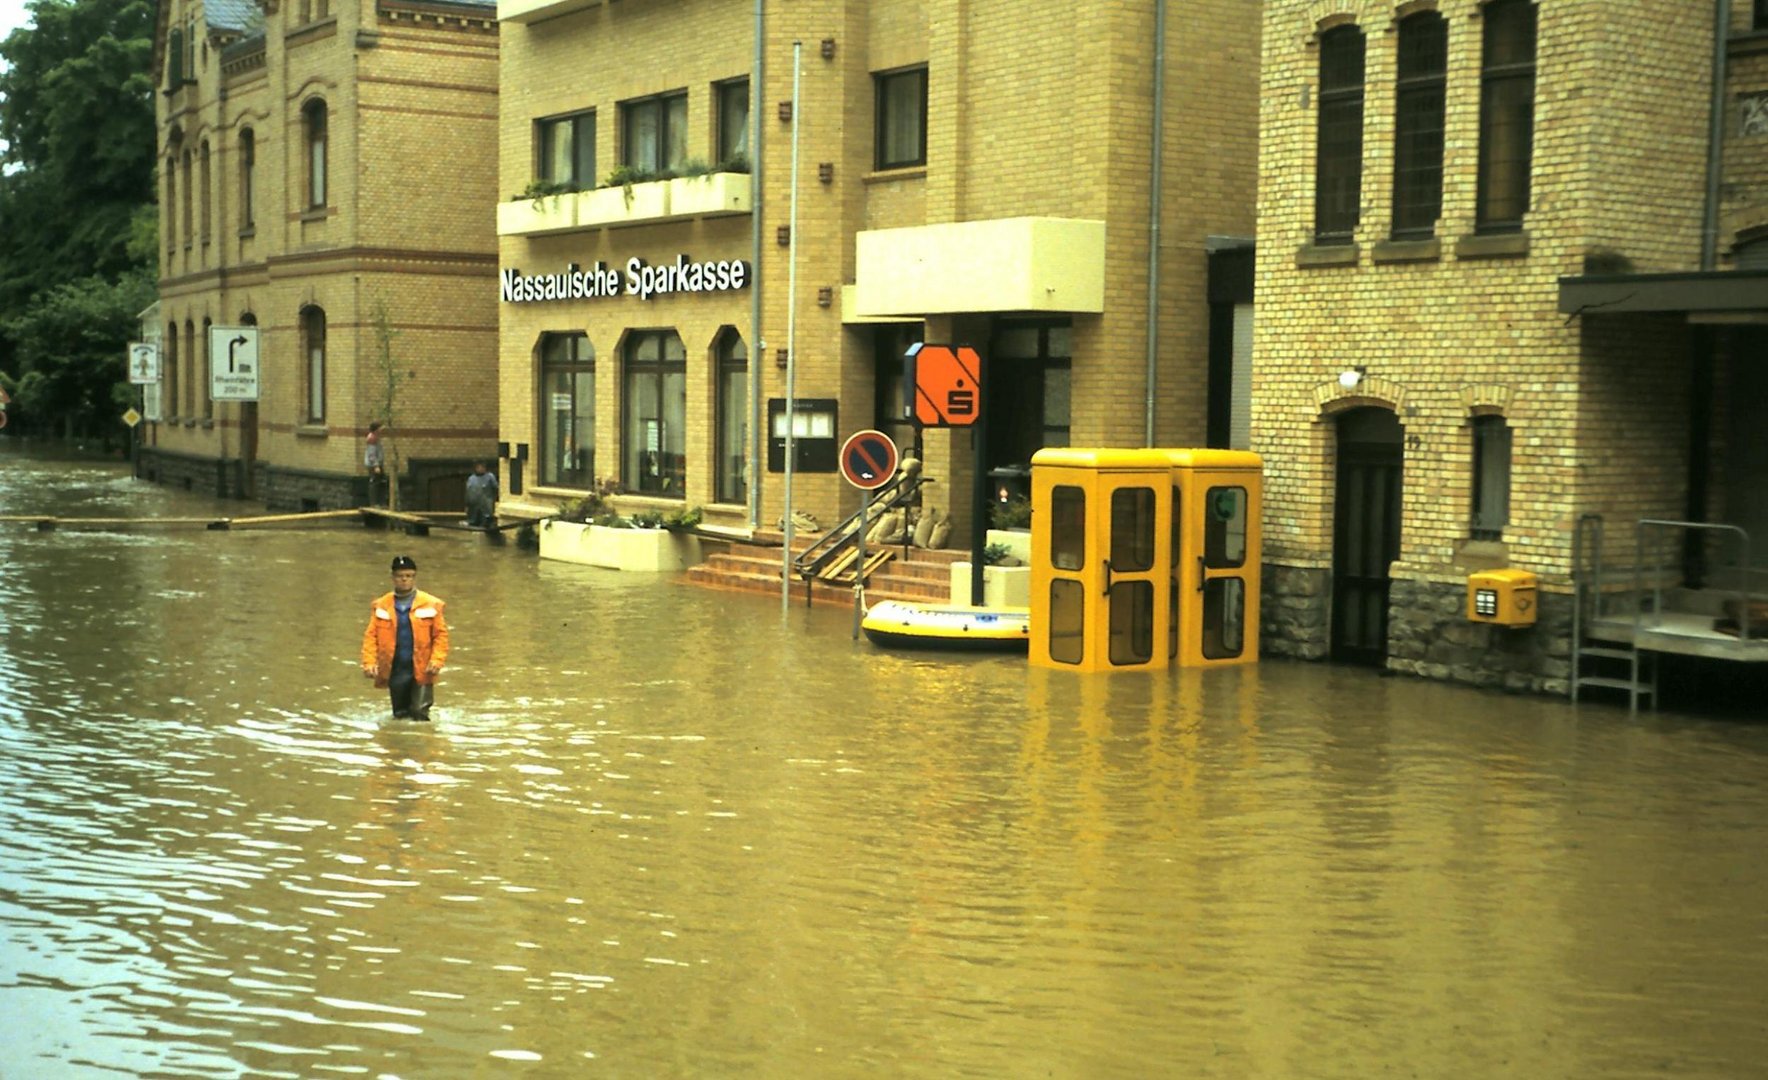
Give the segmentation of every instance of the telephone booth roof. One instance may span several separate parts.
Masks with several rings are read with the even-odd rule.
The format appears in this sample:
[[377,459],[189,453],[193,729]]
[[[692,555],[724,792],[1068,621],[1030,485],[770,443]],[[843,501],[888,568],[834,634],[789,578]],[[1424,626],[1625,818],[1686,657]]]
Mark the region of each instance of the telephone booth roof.
[[1032,456],[1031,463],[1033,467],[1046,466],[1092,469],[1108,468],[1167,469],[1172,465],[1167,451],[1149,449],[1113,448],[1046,447],[1038,450]]

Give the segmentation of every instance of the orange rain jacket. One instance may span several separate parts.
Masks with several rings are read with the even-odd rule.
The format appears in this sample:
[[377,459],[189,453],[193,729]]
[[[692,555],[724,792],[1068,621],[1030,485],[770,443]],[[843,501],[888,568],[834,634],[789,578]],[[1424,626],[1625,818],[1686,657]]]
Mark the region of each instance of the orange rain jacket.
[[[448,633],[444,617],[445,603],[433,595],[416,590],[410,613],[413,641],[413,665],[416,681],[421,684],[433,684],[435,677],[429,670],[432,666],[439,670],[445,664],[448,653]],[[360,664],[364,669],[374,669],[376,687],[388,686],[397,638],[397,622],[392,591],[373,601],[370,618],[362,640]]]

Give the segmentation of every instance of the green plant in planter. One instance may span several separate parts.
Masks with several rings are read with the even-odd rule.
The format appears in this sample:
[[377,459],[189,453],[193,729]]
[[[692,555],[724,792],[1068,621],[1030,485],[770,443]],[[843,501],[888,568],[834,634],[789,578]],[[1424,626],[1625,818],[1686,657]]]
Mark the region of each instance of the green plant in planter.
[[634,527],[648,529],[657,529],[662,527],[664,519],[662,513],[657,511],[643,511],[630,516],[630,524]]
[[1032,512],[1030,500],[1023,496],[1014,495],[1004,503],[997,502],[990,505],[990,520],[992,527],[999,529],[1024,529],[1030,527]]
[[676,176],[687,178],[700,178],[710,175],[718,170],[715,166],[701,158],[696,157],[684,160],[679,166],[672,170]]
[[673,530],[685,530],[697,527],[703,519],[703,512],[701,507],[697,505],[690,508],[684,508],[670,511],[662,516],[661,523],[663,528]]
[[524,190],[517,195],[517,199],[530,199],[536,212],[545,210],[545,199],[573,191],[575,186],[565,182],[541,179],[533,179]]
[[603,187],[621,187],[626,206],[630,211],[634,198],[633,185],[665,178],[665,174],[656,171],[634,167],[622,164],[613,168],[606,176]]
[[744,153],[738,152],[718,163],[715,171],[745,174],[751,173],[751,166],[748,156]]
[[560,520],[579,524],[589,522],[603,510],[603,499],[599,494],[592,492],[578,498],[567,501],[560,506],[558,516]]
[[985,546],[982,553],[982,562],[985,567],[999,565],[1012,554],[1011,546],[1001,543],[990,543]]
[[632,522],[625,518],[611,511],[604,511],[596,516],[591,523],[597,526],[608,528],[633,528]]

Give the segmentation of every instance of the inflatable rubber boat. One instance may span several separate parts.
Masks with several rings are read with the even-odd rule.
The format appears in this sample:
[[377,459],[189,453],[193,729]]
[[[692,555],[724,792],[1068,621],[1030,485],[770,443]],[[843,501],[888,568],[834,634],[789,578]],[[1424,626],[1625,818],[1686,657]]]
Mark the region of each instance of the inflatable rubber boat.
[[896,601],[880,601],[866,612],[861,625],[868,639],[880,646],[903,648],[924,648],[962,650],[1025,650],[1029,640],[1029,609],[928,605]]

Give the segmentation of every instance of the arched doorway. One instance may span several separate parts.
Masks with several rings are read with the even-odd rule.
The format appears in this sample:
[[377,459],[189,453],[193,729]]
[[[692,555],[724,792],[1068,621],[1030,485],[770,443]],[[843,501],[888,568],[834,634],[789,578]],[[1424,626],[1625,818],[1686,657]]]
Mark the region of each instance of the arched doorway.
[[1382,667],[1387,657],[1388,600],[1391,563],[1399,557],[1403,451],[1403,430],[1395,414],[1386,408],[1360,407],[1338,416],[1336,423],[1337,455],[1331,633],[1331,657],[1335,660]]

